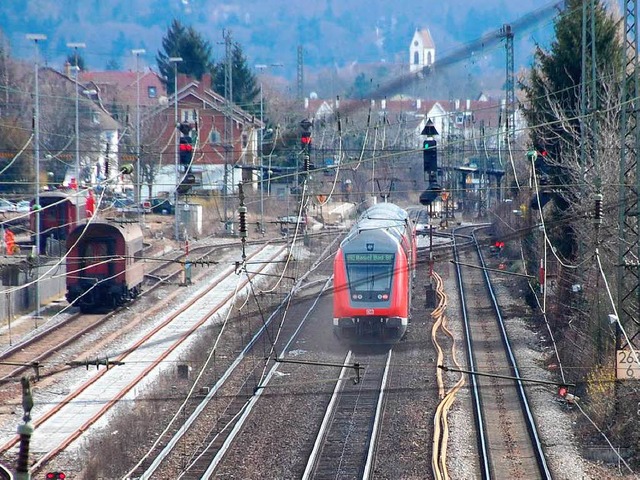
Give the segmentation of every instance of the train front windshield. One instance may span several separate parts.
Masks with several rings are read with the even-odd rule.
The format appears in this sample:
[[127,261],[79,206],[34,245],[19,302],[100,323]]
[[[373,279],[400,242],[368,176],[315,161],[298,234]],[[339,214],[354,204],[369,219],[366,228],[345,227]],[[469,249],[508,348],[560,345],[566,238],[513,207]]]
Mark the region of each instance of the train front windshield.
[[345,257],[350,294],[352,300],[361,301],[388,301],[390,296],[394,267],[395,255],[391,253],[359,253],[357,254],[346,254]]

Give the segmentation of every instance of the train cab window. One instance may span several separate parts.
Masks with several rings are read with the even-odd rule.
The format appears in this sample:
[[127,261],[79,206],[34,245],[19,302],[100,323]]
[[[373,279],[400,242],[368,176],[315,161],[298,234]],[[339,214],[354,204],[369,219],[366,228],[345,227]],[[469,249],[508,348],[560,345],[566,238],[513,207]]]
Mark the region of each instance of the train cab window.
[[390,292],[394,266],[395,255],[391,253],[363,253],[359,254],[346,254],[346,264],[350,293],[355,300],[365,300],[369,301],[376,300],[384,301],[388,300]]

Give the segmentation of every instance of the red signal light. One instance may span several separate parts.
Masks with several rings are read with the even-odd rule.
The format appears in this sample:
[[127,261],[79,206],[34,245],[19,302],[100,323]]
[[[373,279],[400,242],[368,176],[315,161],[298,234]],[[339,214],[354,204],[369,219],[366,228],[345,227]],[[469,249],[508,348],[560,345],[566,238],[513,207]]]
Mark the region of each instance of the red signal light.
[[46,479],[61,480],[65,480],[67,475],[63,472],[49,472],[47,473],[46,474]]
[[311,136],[307,136],[303,135],[301,138],[301,143],[307,145],[307,144],[311,144]]
[[558,394],[559,396],[564,398],[567,396],[568,392],[568,388],[566,385],[562,385],[558,387]]
[[190,144],[180,144],[179,147],[180,151],[183,151],[188,152],[193,151],[193,146]]

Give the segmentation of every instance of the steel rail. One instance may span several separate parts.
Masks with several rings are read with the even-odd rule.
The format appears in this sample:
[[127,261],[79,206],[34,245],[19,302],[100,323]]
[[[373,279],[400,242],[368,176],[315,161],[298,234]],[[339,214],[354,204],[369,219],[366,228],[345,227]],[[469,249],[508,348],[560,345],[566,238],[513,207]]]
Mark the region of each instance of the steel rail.
[[[548,466],[536,425],[522,380],[516,380],[518,394],[522,408],[526,415],[526,419],[528,430],[536,456],[536,460],[539,466],[541,472],[546,479],[552,480],[552,476]],[[473,236],[476,241],[476,246],[487,288],[489,290],[498,320],[498,324],[501,333],[503,344],[508,355],[510,365],[516,377],[521,377],[518,367],[517,362],[510,343],[499,304],[496,296],[493,287],[480,246],[479,247],[474,231]]]
[[[491,478],[488,444],[488,440],[484,425],[484,417],[480,397],[479,386],[476,377],[472,375],[470,380],[475,422],[476,423],[478,444],[481,460],[481,475],[484,480],[487,480]],[[467,355],[470,367],[473,371],[477,370],[473,353],[473,348],[472,341],[463,283],[458,249],[456,238],[456,231],[459,229],[454,229],[453,234],[453,254],[455,261],[458,287],[461,301],[461,310],[465,334]]]
[[[291,302],[293,296],[311,285],[305,283],[308,277],[321,265],[335,243],[337,237],[321,254],[316,262],[297,281],[290,291],[280,302],[261,327],[235,359],[184,423],[185,427],[180,429],[166,443],[164,447],[148,467],[136,476],[141,479],[151,478],[161,465],[172,453],[178,443],[189,431],[189,426],[193,425],[203,413],[210,402],[222,388],[274,320]],[[319,292],[315,293],[315,299],[311,307],[282,349],[281,357],[274,359],[270,369],[261,383],[254,390],[255,394],[244,405],[242,409],[231,418],[230,424],[226,425],[220,430],[220,434],[224,433],[227,428],[231,429],[220,448],[205,467],[200,478],[204,479],[211,477],[231,446],[235,438],[239,434],[249,415],[277,370],[285,353],[296,338],[318,302],[324,295],[333,278],[328,278],[324,283]],[[183,474],[187,474],[198,463],[205,452],[203,450],[184,470]],[[132,476],[135,472],[131,470],[128,476]],[[315,287],[318,283],[314,282],[311,286]]]

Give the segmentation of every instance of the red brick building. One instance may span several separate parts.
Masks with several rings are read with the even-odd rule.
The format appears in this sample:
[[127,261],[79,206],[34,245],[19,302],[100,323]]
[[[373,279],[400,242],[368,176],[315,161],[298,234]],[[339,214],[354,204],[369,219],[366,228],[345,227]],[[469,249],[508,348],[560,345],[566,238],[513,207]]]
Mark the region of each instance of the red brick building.
[[[224,171],[227,166],[228,191],[232,191],[240,181],[249,182],[258,178],[255,168],[259,165],[258,156],[258,132],[264,126],[259,119],[233,104],[227,106],[224,98],[211,89],[211,77],[207,74],[199,81],[179,73],[177,94],[168,98],[167,103],[146,112],[145,121],[168,127],[159,132],[159,144],[163,145],[161,156],[165,161],[163,167],[159,169],[156,193],[169,191],[165,186],[175,184],[175,142],[180,133],[176,127],[176,123],[187,123],[198,127],[191,130],[194,152],[191,172],[195,175],[197,188],[204,190],[223,190]],[[176,117],[176,97],[177,99],[177,120]],[[169,160],[173,158],[173,167]]]

